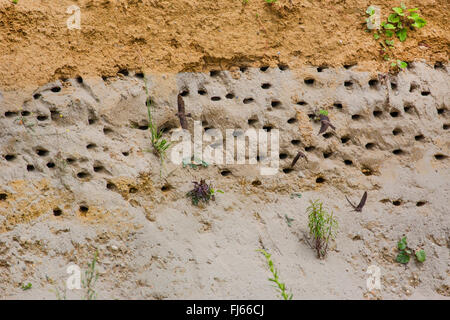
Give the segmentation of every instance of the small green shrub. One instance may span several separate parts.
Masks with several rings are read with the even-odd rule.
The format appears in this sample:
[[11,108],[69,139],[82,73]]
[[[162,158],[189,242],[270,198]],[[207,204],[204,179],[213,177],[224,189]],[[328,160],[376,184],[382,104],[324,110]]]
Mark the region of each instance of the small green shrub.
[[310,201],[310,205],[307,209],[308,219],[309,221],[308,226],[310,231],[310,235],[312,236],[314,241],[313,246],[316,249],[319,260],[326,256],[328,247],[330,240],[334,239],[336,235],[338,227],[338,221],[333,217],[333,213],[329,214],[325,209],[322,202],[318,200]]
[[[410,260],[410,256],[413,250],[409,248],[407,244],[407,240],[406,236],[400,239],[397,245],[399,252],[396,258],[396,261],[402,264],[407,264]],[[415,251],[415,255],[418,262],[424,262],[426,259],[426,254],[424,250],[420,249]]]
[[[387,51],[394,48],[394,35],[402,42],[406,41],[408,34],[408,30],[419,29],[425,26],[427,22],[417,12],[418,8],[414,8],[408,9],[402,2],[400,6],[392,8],[393,12],[388,17],[387,21],[381,22],[381,30],[375,30],[373,35],[374,39],[378,41],[381,47],[380,53],[386,61],[392,60],[392,59]],[[407,63],[398,59],[394,59],[390,66],[395,69],[403,69],[407,67]],[[369,6],[366,12],[370,17],[365,20],[369,23],[375,13],[375,9],[373,6]]]
[[273,282],[277,285],[277,289],[279,290],[281,295],[284,300],[292,300],[293,296],[293,294],[288,294],[286,290],[287,290],[286,286],[285,284],[280,282],[278,274],[278,272],[274,266],[273,262],[271,258],[271,255],[268,253],[263,249],[258,249],[257,251],[262,253],[265,257],[268,264],[270,270],[273,276],[273,278],[269,278],[268,280]]
[[32,287],[32,283],[26,283],[28,284],[23,284],[22,283],[21,288],[23,291],[30,290]]

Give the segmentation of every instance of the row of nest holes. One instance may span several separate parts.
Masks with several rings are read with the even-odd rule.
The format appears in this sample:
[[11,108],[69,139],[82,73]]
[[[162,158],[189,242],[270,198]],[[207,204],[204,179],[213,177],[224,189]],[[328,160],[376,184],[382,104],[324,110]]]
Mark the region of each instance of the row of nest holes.
[[[410,105],[405,105],[403,109],[405,113],[409,114],[413,114],[413,110],[414,112],[416,110],[414,106]],[[399,110],[395,109],[391,111],[390,110],[389,115],[394,118],[398,117],[402,114]],[[380,117],[383,115],[383,111],[378,109],[375,109],[372,113],[374,117]],[[436,111],[438,115],[444,115],[445,111],[446,111],[445,107],[440,107],[442,108],[437,108]],[[355,114],[351,116],[352,120],[359,120],[363,118],[364,117],[358,114]],[[333,105],[336,109],[341,110],[343,109],[343,105],[340,103],[334,103]],[[315,118],[315,114],[309,114],[307,115],[311,118],[309,119],[313,119]]]
[[[19,116],[23,117],[27,117],[31,115],[31,111],[21,111],[20,113],[16,111],[6,111],[3,115],[7,118],[19,117]],[[51,119],[55,121],[59,119],[60,115],[59,111],[55,109],[51,109],[50,111],[51,115]],[[44,121],[48,120],[49,117],[46,115],[37,115],[36,119],[39,121]]]
[[[84,205],[79,206],[79,209],[78,209],[81,214],[85,214],[89,211],[89,207]],[[53,209],[53,215],[56,216],[60,216],[64,213],[63,212],[60,208],[57,208]]]
[[[385,203],[391,202],[394,206],[400,206],[404,203],[401,199],[397,199],[392,201],[388,199],[382,199],[384,200],[380,200],[380,202]],[[429,201],[422,200],[421,201],[417,201],[416,204],[417,207],[421,207],[427,204],[428,202]]]

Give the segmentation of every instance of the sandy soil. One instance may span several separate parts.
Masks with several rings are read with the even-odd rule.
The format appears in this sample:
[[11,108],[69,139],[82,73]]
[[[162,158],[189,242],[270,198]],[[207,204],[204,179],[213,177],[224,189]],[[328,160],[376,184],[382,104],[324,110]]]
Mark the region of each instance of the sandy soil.
[[[38,0],[20,0],[16,6],[8,0],[0,0],[0,86],[5,87],[23,87],[27,85],[41,85],[62,77],[114,75],[122,68],[152,72],[208,71],[212,69],[228,70],[242,65],[253,66],[285,64],[295,69],[306,64],[337,66],[358,64],[363,70],[386,71],[389,65],[378,54],[378,45],[369,34],[364,31],[365,11],[372,1],[327,1],[281,0],[271,6],[262,1],[250,1],[244,5],[242,0],[222,1],[177,0],[173,1],[144,0],[82,1],[64,0],[53,2]],[[437,61],[449,61],[449,34],[448,30],[450,5],[446,0],[425,0],[420,3],[420,12],[428,22],[428,26],[410,34],[408,41],[396,44],[393,55],[405,61],[425,60],[432,64]],[[75,3],[81,10],[81,30],[68,30],[66,22],[70,15],[66,13],[67,8]],[[385,19],[393,3],[389,1],[377,1]],[[409,6],[417,6],[414,1],[404,1]]]

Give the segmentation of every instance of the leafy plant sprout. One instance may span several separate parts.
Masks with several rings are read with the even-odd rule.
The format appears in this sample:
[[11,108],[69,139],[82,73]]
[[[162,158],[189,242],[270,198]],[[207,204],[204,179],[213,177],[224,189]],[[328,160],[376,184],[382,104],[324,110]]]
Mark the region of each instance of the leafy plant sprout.
[[261,252],[265,257],[269,267],[269,269],[274,277],[268,279],[268,280],[273,282],[276,284],[277,288],[280,292],[281,296],[284,300],[292,300],[293,296],[293,294],[288,294],[286,290],[287,290],[285,283],[280,283],[278,272],[274,266],[274,264],[271,258],[271,254],[270,254],[263,249],[258,249],[257,252]]
[[337,220],[333,217],[333,213],[329,214],[325,209],[322,202],[318,200],[313,200],[315,201],[310,201],[310,205],[307,209],[308,218],[309,222],[308,225],[310,232],[310,234],[313,238],[313,248],[315,248],[317,252],[318,258],[321,259],[326,256],[329,243],[329,241],[335,238],[337,232],[338,224]]
[[[396,258],[396,261],[402,264],[407,264],[410,260],[410,256],[413,250],[409,248],[407,244],[407,240],[406,235],[399,240],[399,241],[397,245],[399,252]],[[426,259],[426,254],[424,250],[420,249],[415,251],[415,255],[418,262],[424,262]]]
[[187,196],[190,197],[193,205],[198,206],[199,202],[201,201],[207,204],[210,200],[215,201],[215,195],[218,193],[225,193],[221,190],[217,189],[217,190],[212,188],[211,186],[206,183],[204,179],[201,179],[200,182],[193,181],[194,187],[192,190],[187,193]]
[[[403,42],[407,39],[408,30],[420,29],[425,26],[427,22],[417,12],[418,8],[412,8],[408,9],[402,2],[400,6],[392,8],[393,13],[389,14],[387,21],[381,22],[381,29],[374,32],[373,36],[375,40],[378,40],[381,47],[380,53],[386,61],[392,60],[387,51],[394,48],[394,41],[393,37],[394,33],[400,41]],[[395,69],[403,69],[407,67],[407,63],[398,59],[393,59],[390,66]],[[370,21],[375,13],[375,9],[373,6],[369,6],[366,12],[369,16],[366,21]]]

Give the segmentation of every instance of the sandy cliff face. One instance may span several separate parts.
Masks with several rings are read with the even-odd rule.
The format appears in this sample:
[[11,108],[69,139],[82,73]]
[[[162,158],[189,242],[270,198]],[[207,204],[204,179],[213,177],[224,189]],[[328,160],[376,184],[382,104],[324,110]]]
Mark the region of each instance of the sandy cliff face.
[[[266,261],[255,249],[264,248],[269,252],[294,298],[351,298],[360,299],[419,298],[448,299],[450,294],[449,239],[449,107],[450,101],[448,1],[424,0],[418,7],[428,23],[426,27],[410,33],[407,42],[396,42],[392,55],[411,64],[398,74],[387,74],[389,63],[381,60],[376,43],[362,24],[369,1],[324,1],[280,0],[272,6],[262,1],[244,1],[62,0],[57,2],[22,0],[16,5],[7,0],[0,0],[0,298],[63,298],[67,267],[76,263],[84,271],[98,249],[99,280],[95,287],[98,298],[147,299],[183,298],[218,299],[270,299],[279,297],[269,282]],[[275,175],[261,175],[265,157],[244,165],[222,163],[196,168],[173,163],[168,157],[162,166],[150,143],[144,81],[144,74],[154,103],[154,120],[166,140],[179,130],[177,94],[182,93],[186,108],[189,132],[194,133],[196,120],[206,143],[218,152],[226,145],[226,129],[238,137],[250,129],[279,132],[279,166]],[[313,199],[320,199],[339,221],[339,231],[325,260],[319,260],[309,245],[306,208]],[[207,206],[195,207],[185,195],[201,177],[225,192]],[[422,264],[412,260],[406,267],[395,262],[397,241],[406,234],[410,247],[425,249],[428,259]],[[82,29],[67,29],[67,8],[73,4],[80,8]],[[314,116],[321,109],[327,110],[335,129],[318,135],[320,124]],[[381,290],[367,290],[368,267],[380,267]],[[357,203],[365,190],[369,196],[362,213],[353,211],[344,196]],[[378,3],[385,18],[394,3],[382,0]],[[83,298],[84,290],[67,290],[66,298]],[[210,129],[218,129],[225,141],[208,139]],[[299,150],[306,155],[291,169],[290,164]],[[31,282],[29,291],[20,287]],[[405,1],[409,8],[418,4]]]
[[[74,263],[84,268],[97,249],[99,253],[100,280],[96,288],[99,298],[272,298],[277,295],[267,281],[268,271],[262,256],[254,250],[262,247],[271,252],[282,277],[296,298],[446,298],[449,294],[449,214],[448,210],[449,164],[448,105],[450,98],[448,65],[436,69],[424,63],[415,63],[396,76],[374,77],[369,73],[343,68],[247,68],[236,71],[220,71],[209,73],[147,74],[149,90],[154,102],[154,121],[168,140],[178,129],[176,95],[182,91],[190,132],[194,132],[194,121],[199,121],[203,129],[235,130],[236,135],[248,129],[280,130],[280,160],[278,172],[271,176],[260,176],[261,157],[256,165],[212,164],[205,168],[184,167],[167,160],[162,167],[150,144],[143,75],[127,71],[114,78],[77,78],[49,83],[34,90],[4,91],[1,100],[0,255],[1,293],[3,297],[36,298],[55,298],[55,287],[62,291],[67,266]],[[339,233],[326,260],[319,260],[308,244],[306,207],[312,199],[321,199],[339,220]],[[210,205],[201,208],[193,207],[185,195],[192,188],[192,181],[204,178],[223,191]],[[424,265],[411,261],[407,268],[395,262],[397,240],[405,234],[411,247],[424,249],[428,257]],[[371,264],[381,268],[382,291],[367,292],[367,269]],[[317,136],[320,125],[312,116],[320,109],[326,109],[336,129]],[[352,211],[344,196],[357,202],[365,190],[369,200],[361,213]],[[298,150],[307,154],[291,170],[290,163]],[[21,291],[20,283],[33,283],[33,290]],[[81,291],[67,292],[68,299],[80,297]],[[222,141],[209,141],[219,151]],[[289,225],[285,217],[294,219]]]

